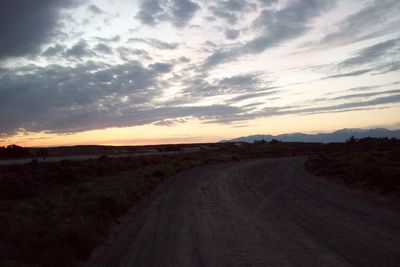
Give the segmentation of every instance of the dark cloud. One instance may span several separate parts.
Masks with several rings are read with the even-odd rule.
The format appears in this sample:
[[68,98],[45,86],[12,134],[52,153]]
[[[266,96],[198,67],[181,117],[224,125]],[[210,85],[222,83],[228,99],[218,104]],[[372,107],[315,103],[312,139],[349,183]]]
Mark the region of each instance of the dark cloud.
[[164,22],[171,22],[176,28],[185,27],[193,17],[200,8],[198,4],[189,0],[147,0],[142,3],[139,11],[136,16],[142,23],[150,26],[154,26],[159,23]]
[[261,79],[261,74],[259,73],[252,73],[248,74],[242,74],[236,75],[229,77],[224,78],[218,81],[217,84],[219,88],[230,90],[241,90],[246,88],[250,88],[255,91],[256,91],[261,84],[265,85],[265,84]]
[[0,59],[12,57],[24,56],[34,54],[40,51],[40,47],[51,39],[57,34],[56,29],[58,25],[60,16],[60,11],[65,8],[69,8],[84,1],[64,0],[37,0],[33,1],[15,0],[2,0],[0,4],[0,31],[1,35],[0,42]]
[[172,18],[171,20],[173,24],[177,27],[182,27],[186,25],[200,8],[200,6],[196,3],[189,0],[172,0],[172,4],[171,8]]
[[[160,84],[160,76],[173,68],[170,64],[156,63],[147,67],[136,61],[114,66],[102,63],[90,62],[79,64],[74,67],[64,67],[57,65],[50,65],[46,67],[32,67],[19,69],[18,72],[14,70],[3,70],[0,74],[0,133],[7,134],[12,134],[22,128],[28,131],[40,131],[71,132],[115,126],[126,126],[135,124],[135,111],[150,108],[152,100],[161,93]],[[128,124],[124,125],[123,122],[130,120]],[[145,119],[144,112],[141,116]],[[149,117],[150,121],[155,119]]]
[[88,10],[93,13],[97,15],[105,13],[105,12],[95,5],[93,3],[91,6],[90,4],[87,8],[87,10]]
[[319,113],[336,112],[340,112],[348,110],[358,108],[356,109],[364,108],[368,109],[372,107],[383,105],[394,104],[400,103],[400,94],[396,94],[377,98],[371,100],[361,101],[357,102],[355,101],[348,103],[318,107],[305,108],[291,111],[282,111],[281,114],[312,114]]
[[384,95],[389,94],[400,94],[400,89],[397,89],[393,90],[389,90],[377,92],[361,93],[355,94],[351,94],[335,97],[330,99],[332,100],[351,99],[360,98],[364,98],[374,96]]
[[356,110],[368,110],[382,107],[390,105],[395,105],[400,103],[400,94],[394,94],[386,96],[380,97],[368,100],[358,101],[354,101],[345,103],[330,105],[324,105],[320,103],[318,107],[305,107],[301,106],[281,107],[266,108],[257,115],[260,116],[274,116],[296,114],[311,114],[332,113],[349,111]]
[[148,25],[153,26],[162,21],[168,20],[168,16],[166,12],[162,6],[161,5],[160,0],[147,0],[142,2],[142,4],[139,11],[136,16],[137,20],[138,19],[144,24]]
[[162,41],[157,39],[151,38],[130,38],[129,37],[128,42],[138,42],[147,44],[158,49],[165,50],[173,50],[178,48],[180,44],[176,43],[170,43]]
[[100,43],[96,45],[95,50],[98,52],[108,54],[112,54],[112,48],[110,46]]
[[[245,94],[234,97],[229,100],[230,103],[235,103],[246,100],[254,98],[257,98],[274,94],[278,91],[274,90],[272,90],[273,88],[270,90],[265,92],[261,92]],[[258,102],[257,104],[259,104]]]
[[383,74],[391,72],[399,71],[400,69],[400,61],[396,61],[398,62],[393,62],[389,63],[384,66],[383,67],[378,74]]
[[376,67],[378,71],[381,70],[385,71],[388,67],[400,64],[400,38],[396,38],[379,43],[362,49],[350,58],[345,60],[339,64],[340,67],[349,68],[362,67],[367,66]]
[[217,48],[217,46],[214,42],[208,41],[207,40],[204,44],[209,47],[216,48]]
[[278,0],[258,0],[259,3],[263,6],[269,6],[278,2],[280,1]]
[[276,11],[270,10],[263,10],[253,23],[253,29],[258,29],[262,31],[262,35],[247,43],[243,48],[244,52],[253,53],[260,53],[271,47],[284,41],[300,36],[308,30],[310,29],[308,23],[314,18],[318,16],[323,12],[334,6],[335,1],[317,0],[305,0],[301,1],[294,1],[284,9]]
[[120,58],[124,60],[129,61],[131,56],[139,56],[146,59],[152,59],[147,51],[142,49],[133,49],[129,47],[125,47],[121,46],[116,49],[116,50],[119,54]]
[[163,126],[174,126],[178,124],[184,123],[188,121],[186,118],[180,118],[176,119],[165,119],[154,123],[154,125]]
[[52,57],[64,54],[66,49],[66,47],[62,45],[58,44],[55,45],[46,49],[42,54],[44,56],[48,57]]
[[207,68],[233,60],[242,55],[249,54],[257,54],[265,51],[266,50],[283,42],[300,36],[309,30],[309,22],[314,18],[318,16],[323,12],[334,6],[335,1],[321,0],[304,0],[302,1],[292,1],[288,6],[283,9],[279,10],[264,9],[254,21],[253,20],[252,27],[253,31],[261,33],[256,38],[242,45],[236,47],[225,49],[219,49],[205,60],[203,64],[203,68]]
[[323,80],[350,77],[354,77],[364,75],[364,74],[379,75],[400,70],[400,38],[394,38],[396,39],[391,39],[362,48],[355,52],[346,59],[335,63],[307,67],[304,69],[320,72],[332,72],[337,74],[329,75],[316,80],[313,80],[305,83],[310,83]]
[[[268,86],[261,74],[255,73],[237,75],[211,80],[202,74],[183,81],[185,87],[187,99],[184,107],[172,103],[154,104],[161,95],[164,87],[163,74],[172,71],[173,65],[161,62],[143,66],[140,62],[132,61],[114,66],[103,63],[89,61],[72,67],[53,65],[42,67],[28,66],[17,70],[0,69],[0,134],[11,135],[23,129],[27,131],[46,131],[58,133],[74,132],[111,127],[123,127],[153,123],[163,124],[178,123],[181,118],[193,117],[209,123],[229,123],[261,117],[291,114],[307,114],[337,112],[354,109],[367,109],[400,103],[400,89],[378,92],[360,93],[325,99],[323,103],[314,103],[315,107],[290,106],[269,108],[260,110],[259,106],[263,103],[251,103],[243,107],[235,107],[228,105],[194,106],[189,105],[196,102],[197,96],[203,97],[227,94],[240,94],[226,101],[234,105],[243,100],[271,95],[277,92],[276,88]],[[353,102],[331,105],[323,105],[327,102],[349,99]],[[363,101],[355,101],[353,99],[377,96],[384,96]]]
[[156,63],[154,64],[150,64],[149,67],[151,69],[157,73],[166,73],[170,72],[173,68],[173,66],[172,64],[164,63]]
[[94,55],[94,53],[90,48],[88,44],[83,40],[81,40],[78,42],[70,48],[65,52],[65,56],[74,58],[78,59],[82,59],[86,57],[88,57]]
[[208,69],[217,65],[233,60],[238,57],[240,53],[239,49],[232,49],[225,51],[221,50],[223,49],[218,49],[217,51],[213,52],[210,56],[205,59],[202,65],[203,70],[204,69]]
[[225,37],[230,40],[234,40],[237,39],[240,33],[240,31],[235,29],[227,29],[225,32]]
[[[209,9],[214,17],[219,18],[226,20],[227,22],[231,24],[235,24],[238,20],[240,16],[249,11],[253,11],[256,10],[257,6],[253,3],[249,1],[245,0],[225,0],[221,1],[218,1],[213,5],[210,6]],[[212,21],[213,17],[210,18]]]
[[369,1],[367,5],[363,9],[349,16],[336,25],[337,30],[326,35],[319,43],[325,45],[330,44],[345,44],[376,37],[385,34],[392,33],[394,29],[400,27],[400,21],[398,15],[400,8],[400,1],[396,0],[377,0],[373,1]]
[[233,94],[253,92],[264,90],[268,87],[269,83],[263,80],[262,74],[258,73],[251,73],[247,74],[241,74],[218,79],[210,80],[205,74],[194,77],[190,77],[183,81],[183,86],[186,88],[184,93],[190,96],[188,101],[191,101],[190,98],[213,96],[220,95]]
[[121,39],[122,38],[118,35],[113,36],[115,37],[105,38],[99,37],[95,37],[96,40],[100,42],[106,43],[110,43],[119,42]]
[[332,75],[321,78],[321,80],[330,79],[340,78],[349,77],[359,76],[368,73],[369,73],[374,70],[372,69],[364,69],[360,70],[344,73]]
[[[266,78],[265,71],[248,73],[242,71],[235,75],[220,71],[212,72],[211,67],[249,55],[256,55],[302,36],[310,30],[316,18],[334,6],[336,1],[322,0],[296,0],[284,1],[277,6],[278,0],[215,0],[198,2],[206,7],[212,20],[217,21],[219,28],[213,28],[212,33],[219,31],[227,40],[210,36],[215,42],[207,41],[207,35],[199,49],[195,47],[199,39],[195,37],[194,45],[189,41],[183,44],[165,42],[156,35],[152,38],[144,38],[139,26],[126,37],[108,35],[94,36],[80,28],[82,17],[63,13],[62,17],[70,23],[64,39],[54,40],[62,8],[72,7],[72,0],[42,0],[25,2],[18,0],[13,2],[17,8],[6,18],[0,18],[0,31],[6,36],[10,35],[10,41],[0,37],[0,57],[27,55],[39,51],[42,57],[30,58],[25,66],[22,60],[13,65],[15,69],[0,68],[0,136],[11,135],[21,131],[47,131],[59,133],[74,132],[111,127],[123,127],[153,123],[159,125],[174,125],[193,118],[212,123],[228,123],[263,117],[290,114],[308,114],[379,108],[400,103],[400,89],[385,91],[370,86],[358,91],[336,91],[322,99],[307,100],[302,106],[296,102],[293,106],[271,107],[265,108],[274,97],[283,92]],[[400,38],[385,39],[357,51],[345,60],[313,66],[320,76],[311,81],[300,81],[285,87],[331,79],[358,77],[366,74],[373,75],[400,70]],[[321,43],[327,44],[345,40],[353,35],[359,40],[387,30],[387,26],[397,23],[393,10],[399,5],[393,0],[371,1],[365,8],[336,25],[340,31],[327,35]],[[187,26],[201,8],[194,0],[145,0],[140,6],[136,18],[144,24],[152,26],[165,22],[179,28]],[[209,57],[203,62],[196,62],[198,56],[188,58],[186,53],[179,53],[180,45],[185,46],[185,50],[201,51],[200,57],[208,52]],[[288,65],[288,70],[277,70],[276,76],[309,71],[308,66],[295,68]],[[104,12],[97,7],[86,3],[82,8],[90,17]],[[162,102],[169,87],[180,91],[175,98]],[[371,18],[377,16],[377,27],[371,26],[372,31],[368,30],[367,12]],[[220,105],[198,105],[210,99],[218,99]],[[178,31],[177,40],[185,38],[192,32]],[[3,5],[8,6],[12,2],[7,0],[0,4],[0,14],[4,15]],[[157,51],[152,56],[150,47],[162,50],[178,50],[173,52]],[[108,54],[115,54],[119,58],[107,63]],[[386,8],[392,8],[388,12],[392,17],[382,12]],[[271,71],[275,71],[275,62],[271,62]],[[250,12],[256,19],[248,21]],[[101,55],[100,61],[90,61]],[[29,7],[31,11],[24,11],[22,7]],[[281,94],[283,104],[285,95]],[[351,32],[348,36],[343,31]],[[232,25],[238,22],[245,24]]]
[[183,63],[189,63],[190,61],[190,59],[184,56],[183,56],[179,58],[179,61]]

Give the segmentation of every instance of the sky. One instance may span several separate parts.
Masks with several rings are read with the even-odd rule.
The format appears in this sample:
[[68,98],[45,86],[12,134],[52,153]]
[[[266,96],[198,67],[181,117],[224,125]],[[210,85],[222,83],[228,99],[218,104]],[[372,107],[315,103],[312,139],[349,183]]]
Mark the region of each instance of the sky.
[[0,5],[0,145],[45,146],[88,144],[123,145],[211,142],[252,134],[276,134],[296,132],[327,132],[344,128],[400,127],[400,0],[132,0],[1,0]]

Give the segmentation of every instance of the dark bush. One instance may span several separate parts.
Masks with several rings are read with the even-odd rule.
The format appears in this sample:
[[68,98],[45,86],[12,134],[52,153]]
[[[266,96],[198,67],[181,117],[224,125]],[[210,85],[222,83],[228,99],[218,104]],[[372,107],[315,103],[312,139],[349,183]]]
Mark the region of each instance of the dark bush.
[[[348,149],[348,143],[343,145],[341,151],[336,148],[335,152],[329,152],[329,150],[322,154],[317,156],[312,156],[306,161],[305,165],[308,170],[315,174],[325,176],[339,182],[354,186],[367,188],[383,194],[389,194],[400,190],[400,149],[399,144],[392,144],[386,148],[387,140],[383,139],[374,139],[369,138],[368,140],[360,139],[354,140],[351,145],[356,147]],[[371,150],[370,147],[374,147],[380,150]]]
[[160,169],[156,170],[153,172],[153,177],[160,178],[164,177],[165,176],[165,172],[162,170],[158,170]]
[[23,199],[28,199],[33,197],[36,195],[36,191],[34,187],[25,181],[11,175],[5,175],[1,177],[0,178],[0,199],[4,200]]
[[99,159],[98,157],[96,161],[99,163],[105,163],[111,158],[107,157],[109,156],[103,155],[99,157]]

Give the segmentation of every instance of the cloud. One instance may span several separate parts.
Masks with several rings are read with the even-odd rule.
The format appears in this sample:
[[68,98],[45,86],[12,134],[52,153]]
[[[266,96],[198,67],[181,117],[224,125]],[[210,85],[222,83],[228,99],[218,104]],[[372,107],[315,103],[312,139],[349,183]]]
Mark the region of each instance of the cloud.
[[187,122],[187,118],[179,118],[177,119],[166,119],[153,123],[154,125],[163,126],[175,126],[175,125]]
[[26,1],[2,0],[0,11],[0,30],[2,37],[0,43],[0,59],[30,55],[40,52],[40,47],[50,41],[57,34],[56,30],[59,25],[60,13],[63,9],[73,7],[81,1],[67,0],[55,0],[51,1],[45,0]]
[[400,10],[400,2],[397,0],[376,0],[374,1],[369,1],[367,5],[359,11],[350,15],[336,25],[336,30],[326,35],[319,43],[323,45],[334,44],[344,44],[377,37],[384,34],[393,33],[393,29],[400,27],[400,21],[398,15],[398,10]]
[[[337,1],[321,0],[144,0],[138,4],[137,20],[130,24],[133,15],[122,11],[116,14],[118,8],[127,8],[118,1],[104,3],[104,11],[86,0],[76,13],[64,9],[74,7],[74,0],[32,1],[13,1],[23,23],[14,18],[7,18],[10,22],[0,26],[2,36],[12,33],[10,39],[2,38],[0,44],[1,59],[14,55],[28,57],[5,61],[0,70],[0,136],[11,135],[19,131],[48,131],[57,133],[74,132],[111,127],[123,127],[146,124],[173,125],[194,118],[211,123],[229,123],[263,117],[291,114],[308,114],[379,108],[398,105],[399,90],[382,91],[391,85],[380,88],[368,86],[372,79],[395,79],[396,75],[374,76],[400,70],[400,40],[395,26],[400,17],[394,13],[399,4],[393,0],[363,1],[364,7],[332,27],[336,30],[328,33],[321,42],[321,47],[363,39],[383,34],[392,26],[392,34],[321,56],[313,53],[293,56],[296,44],[295,39],[306,41],[315,46],[315,38],[332,14],[343,14],[342,5],[327,17],[318,18],[333,7]],[[353,91],[333,90],[330,78],[343,85],[355,82],[366,90]],[[313,99],[308,94],[313,90],[330,91],[324,99]],[[112,13],[84,24],[84,20],[110,10]],[[234,65],[228,65],[212,70],[215,66],[236,60],[247,60]],[[22,29],[23,25],[36,34],[32,37]],[[167,26],[168,37],[159,33]],[[195,26],[190,24],[206,23],[212,20],[209,25]],[[21,7],[29,7],[32,12],[24,11]],[[40,16],[37,23],[31,16]],[[106,26],[102,19],[111,19]],[[277,47],[268,54],[260,54]],[[311,62],[316,65],[300,66]]]
[[120,58],[125,61],[128,61],[132,59],[132,56],[139,56],[140,58],[152,60],[152,58],[146,50],[140,49],[133,49],[129,47],[119,46],[116,50],[119,54]]
[[180,28],[186,26],[194,16],[197,11],[200,10],[200,6],[196,3],[189,0],[145,0],[140,7],[140,9],[136,15],[136,18],[144,24],[150,26],[154,26],[162,22],[168,22],[172,23],[176,27]]
[[259,73],[252,73],[248,74],[241,74],[228,77],[222,79],[217,82],[218,87],[224,89],[232,91],[242,90],[246,88],[250,88],[252,90],[256,91],[258,88],[263,82],[261,79],[261,74]]
[[188,23],[194,15],[200,8],[200,6],[196,3],[189,0],[172,0],[172,4],[171,8],[172,18],[171,20],[173,24],[177,27],[182,27]]
[[[230,103],[235,103],[246,100],[254,98],[257,98],[269,95],[275,94],[278,91],[274,90],[268,90],[270,91],[254,93],[244,94],[234,97],[229,100]],[[260,103],[255,103],[258,104]],[[252,105],[251,103],[250,105]]]
[[230,40],[234,40],[238,38],[240,33],[240,31],[235,29],[227,29],[225,32],[225,37]]
[[247,43],[243,48],[244,52],[253,53],[260,53],[273,46],[287,40],[300,36],[308,30],[310,29],[308,23],[314,18],[318,16],[323,12],[333,7],[335,3],[335,1],[302,0],[304,1],[295,1],[282,10],[275,11],[267,9],[262,11],[253,23],[253,29],[260,29],[262,32],[261,36]]
[[[75,132],[112,127],[125,127],[153,123],[162,124],[172,122],[178,123],[183,118],[197,118],[208,123],[229,123],[262,117],[292,114],[308,114],[332,112],[339,112],[352,109],[367,109],[379,106],[400,103],[399,89],[382,92],[361,93],[327,99],[323,102],[352,99],[351,103],[344,103],[332,105],[322,105],[317,102],[310,107],[298,106],[272,107],[260,110],[259,103],[251,103],[244,107],[235,107],[228,104],[210,105],[194,105],[198,96],[202,99],[208,96],[237,94],[225,102],[235,104],[243,100],[271,95],[277,92],[274,87],[268,87],[268,83],[260,73],[239,74],[212,80],[206,76],[199,75],[183,81],[186,90],[187,100],[184,106],[167,102],[161,103],[158,100],[163,93],[164,74],[172,72],[174,66],[169,63],[158,62],[145,66],[136,60],[117,65],[88,61],[72,67],[50,65],[46,67],[30,66],[18,69],[0,69],[0,135],[12,135],[21,130],[34,132],[45,131],[57,133]],[[384,96],[363,101],[354,101],[353,99],[377,96]]]
[[179,61],[182,63],[189,63],[190,62],[190,58],[183,56],[179,58]]
[[394,94],[392,95],[380,97],[373,99],[361,101],[353,101],[351,102],[332,105],[328,105],[313,107],[308,107],[306,108],[298,106],[299,107],[280,107],[268,108],[264,109],[263,116],[273,116],[293,114],[309,114],[332,113],[341,112],[355,110],[362,110],[376,108],[383,105],[395,105],[400,103],[400,94]]
[[372,69],[364,69],[360,70],[344,73],[332,75],[321,78],[320,80],[332,79],[337,78],[351,77],[358,76],[368,73],[369,73],[374,70]]
[[173,66],[172,64],[164,63],[156,63],[154,64],[150,64],[149,67],[151,69],[157,73],[166,73],[170,72],[173,68]]
[[242,45],[226,49],[219,49],[207,58],[203,63],[203,68],[207,68],[237,59],[239,56],[249,54],[258,54],[283,42],[300,36],[309,30],[309,22],[314,18],[320,15],[325,11],[333,7],[336,1],[318,0],[304,0],[302,1],[294,1],[284,8],[280,10],[264,9],[252,23],[252,28],[253,32],[259,32],[258,36]]
[[58,44],[55,45],[50,47],[45,50],[42,54],[44,56],[48,57],[52,57],[63,54],[65,53],[66,47],[62,45]]
[[302,112],[313,113],[320,111],[324,112],[331,111],[340,111],[352,108],[358,108],[362,107],[367,108],[376,106],[380,105],[395,104],[400,103],[400,94],[396,94],[377,98],[370,100],[357,102],[353,102],[330,106],[322,107],[311,108],[302,110]]
[[269,82],[264,80],[262,74],[258,73],[249,73],[247,74],[243,74],[235,75],[217,79],[211,80],[204,74],[199,75],[195,77],[189,77],[183,81],[183,85],[185,88],[184,93],[190,95],[188,101],[191,101],[190,98],[197,97],[203,97],[221,95],[233,94],[262,91],[268,88]]
[[107,54],[111,54],[112,52],[112,48],[110,46],[100,43],[96,45],[95,50],[98,52]]
[[279,0],[258,0],[259,3],[263,6],[271,6],[273,4],[277,4],[275,3],[279,2]]
[[81,40],[78,42],[70,48],[65,52],[65,56],[75,58],[80,59],[94,55],[94,53],[90,48],[88,44],[83,40]]
[[122,39],[121,38],[119,35],[115,35],[114,37],[105,38],[99,37],[95,37],[96,40],[100,42],[107,43],[111,43],[118,42]]
[[224,0],[222,1],[217,1],[216,4],[210,6],[209,9],[214,17],[210,17],[213,18],[218,18],[226,20],[227,22],[231,24],[235,24],[238,20],[241,15],[247,12],[256,10],[257,6],[253,3],[249,1],[245,0]]
[[306,67],[306,69],[319,71],[323,70],[331,72],[336,72],[336,74],[329,75],[316,80],[310,81],[305,83],[310,83],[323,80],[359,76],[366,74],[379,75],[400,70],[400,38],[394,38],[371,45],[358,50],[352,54],[346,59],[335,63]]
[[388,69],[388,67],[398,65],[400,64],[400,38],[395,38],[397,39],[392,39],[382,42],[376,44],[362,49],[353,56],[345,60],[339,64],[339,67],[350,68],[369,66],[374,67],[378,70],[382,70],[384,71]]
[[352,94],[340,96],[332,98],[330,99],[332,100],[351,99],[360,98],[364,98],[374,96],[390,94],[400,94],[400,89],[395,89],[393,90],[389,90],[378,92],[362,93],[356,94]]
[[[31,66],[17,70],[5,69],[0,72],[0,133],[13,134],[22,128],[28,131],[41,131],[70,132],[93,129],[100,129],[104,126],[112,127],[114,119],[117,123],[119,117],[150,106],[153,99],[161,93],[160,84],[162,75],[172,69],[171,64],[157,63],[144,67],[140,62],[132,61],[119,65],[111,65],[89,61],[82,64],[78,64],[74,67],[65,67],[57,65],[50,65],[46,67],[37,67]],[[114,126],[122,126],[122,122],[113,124]],[[130,123],[135,124],[133,118]],[[102,117],[105,123],[100,122]]]
[[202,64],[202,68],[205,70],[211,68],[220,64],[228,62],[233,60],[239,56],[241,54],[239,49],[235,48],[234,49],[230,49],[225,51],[221,49],[219,49],[211,54],[210,56],[206,58]]
[[144,43],[150,46],[154,47],[158,49],[165,50],[173,50],[178,48],[180,44],[176,43],[170,43],[166,42],[153,38],[130,38],[129,37],[128,42],[137,42]]
[[162,6],[159,0],[147,0],[142,2],[142,4],[139,11],[136,16],[137,20],[138,19],[144,24],[151,26],[153,26],[162,21],[164,21],[168,19],[168,15]]
[[93,13],[97,15],[105,13],[105,12],[95,5],[93,4],[92,4],[88,6],[87,9],[88,10]]

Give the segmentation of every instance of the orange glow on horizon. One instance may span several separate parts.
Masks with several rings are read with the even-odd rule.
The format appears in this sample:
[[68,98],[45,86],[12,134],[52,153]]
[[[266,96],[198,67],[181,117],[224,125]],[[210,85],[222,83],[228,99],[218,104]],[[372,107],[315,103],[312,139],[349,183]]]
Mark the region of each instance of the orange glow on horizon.
[[[14,144],[27,147],[40,147],[86,145],[145,145],[168,144],[191,143],[206,143],[217,142],[221,140],[257,134],[270,134],[274,135],[286,133],[301,132],[307,133],[326,132],[338,130],[344,128],[357,128],[388,127],[399,123],[400,106],[395,107],[370,111],[366,110],[337,113],[331,113],[307,115],[296,115],[276,116],[265,118],[261,118],[241,123],[231,124],[217,124],[205,123],[195,119],[179,124],[172,126],[165,126],[149,125],[120,128],[113,128],[89,131],[71,134],[27,133],[20,133],[14,136],[1,140],[0,145],[3,146]],[[385,124],[382,124],[382,118],[385,118]]]

